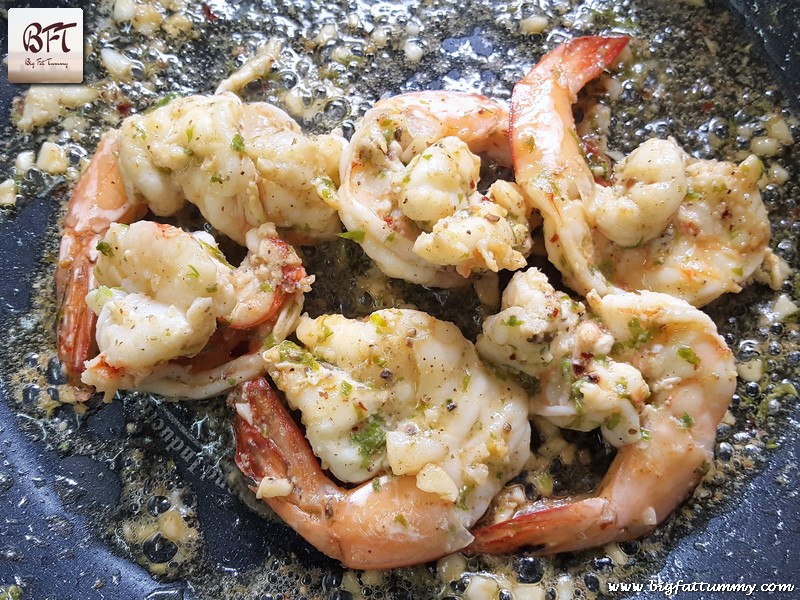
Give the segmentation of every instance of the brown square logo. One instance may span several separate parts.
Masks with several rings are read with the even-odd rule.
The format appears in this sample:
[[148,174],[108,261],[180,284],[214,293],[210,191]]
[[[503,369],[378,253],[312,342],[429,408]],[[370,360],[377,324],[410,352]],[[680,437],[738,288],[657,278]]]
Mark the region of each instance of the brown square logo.
[[11,83],[80,83],[83,79],[83,11],[79,8],[10,8],[8,12],[8,78]]

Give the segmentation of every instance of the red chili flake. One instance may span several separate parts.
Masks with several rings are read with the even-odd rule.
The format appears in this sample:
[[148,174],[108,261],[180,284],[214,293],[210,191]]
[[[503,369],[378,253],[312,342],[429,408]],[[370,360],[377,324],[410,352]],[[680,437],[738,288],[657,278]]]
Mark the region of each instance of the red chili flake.
[[710,101],[706,101],[701,108],[702,112],[708,112],[712,110],[713,108],[713,103]]
[[212,11],[210,7],[206,4],[202,4],[202,9],[205,17],[207,21],[214,23],[218,18]]
[[364,412],[368,412],[368,410],[366,406],[361,402],[359,400],[358,405],[358,407]]
[[559,237],[558,234],[556,234],[552,236],[550,240],[552,243],[556,243],[559,241]]
[[558,316],[559,312],[559,308],[557,307],[555,307],[552,312],[552,318],[556,318]]
[[116,105],[116,109],[118,113],[122,116],[126,116],[129,114],[132,107],[130,103],[126,102],[122,102]]

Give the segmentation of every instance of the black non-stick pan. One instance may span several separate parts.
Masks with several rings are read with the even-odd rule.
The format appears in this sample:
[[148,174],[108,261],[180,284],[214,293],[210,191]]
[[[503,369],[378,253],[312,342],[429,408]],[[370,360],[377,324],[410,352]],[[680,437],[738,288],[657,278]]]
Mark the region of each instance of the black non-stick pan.
[[[461,598],[469,581],[441,582],[433,565],[381,574],[350,573],[249,501],[231,467],[231,438],[222,401],[187,406],[133,393],[106,405],[95,398],[84,412],[56,402],[65,380],[53,356],[55,310],[51,283],[61,207],[69,188],[67,181],[32,170],[22,175],[19,204],[0,211],[0,322],[2,394],[0,413],[0,595],[21,593],[23,599],[331,598]],[[361,14],[363,23],[386,24],[395,36],[380,53],[354,53],[361,79],[346,69],[343,78],[355,95],[344,103],[325,104],[325,89],[309,92],[301,122],[317,132],[338,124],[346,133],[359,113],[378,97],[423,88],[478,89],[507,98],[512,84],[548,48],[567,36],[609,31],[645,35],[648,50],[668,72],[667,93],[674,95],[676,114],[658,114],[649,121],[615,122],[613,131],[642,130],[619,146],[653,135],[673,135],[705,157],[703,139],[682,129],[704,122],[681,103],[715,112],[729,130],[770,110],[796,120],[800,87],[800,7],[796,1],[742,0],[669,3],[629,0],[622,2],[511,2],[489,7],[476,3],[421,2],[376,4],[275,1],[259,3],[208,2],[191,6],[198,38],[186,44],[161,47],[164,58],[174,52],[181,67],[141,76],[155,82],[152,89],[123,88],[143,106],[103,99],[121,115],[143,107],[165,91],[212,93],[218,79],[240,63],[229,51],[238,44],[243,58],[273,33],[288,37],[290,52],[283,58],[300,69],[319,69],[323,59],[308,35],[327,23],[344,23],[348,14]],[[708,307],[738,357],[763,360],[768,374],[759,384],[741,382],[732,410],[736,425],[720,427],[717,465],[722,473],[651,537],[619,547],[628,563],[601,550],[555,558],[536,558],[526,551],[498,560],[471,559],[466,569],[539,584],[542,597],[734,598],[742,595],[704,592],[699,583],[755,584],[754,597],[798,597],[800,593],[797,445],[800,434],[798,399],[789,384],[800,385],[800,334],[796,320],[777,321],[768,314],[780,292],[798,301],[798,280],[790,277],[778,293],[758,283],[732,299]],[[789,145],[771,160],[788,170],[790,181],[763,191],[776,233],[772,246],[795,267],[799,267],[800,154]],[[26,90],[0,77],[0,179],[5,179],[19,151],[38,148],[43,138],[59,131],[45,127],[23,136],[10,122],[14,98]],[[149,522],[179,499],[190,527],[201,533],[199,542],[180,549],[145,530]],[[298,84],[283,70],[248,88],[248,96],[281,101],[272,91]],[[97,11],[87,10],[86,34],[97,46],[122,47],[136,34],[97,35]],[[525,36],[517,29],[520,15],[547,14],[551,25],[542,34]],[[410,62],[397,31],[410,26],[426,51],[419,63]],[[104,77],[96,60],[87,61],[87,82]],[[97,140],[90,129],[84,140],[63,140],[91,151]],[[340,296],[342,310],[354,310],[344,283]],[[646,101],[632,92],[619,101],[629,107]],[[616,584],[641,585],[641,591],[612,591]],[[735,131],[723,151],[734,154],[737,142]],[[68,6],[68,2],[30,2],[31,6]],[[700,68],[692,58],[697,53],[711,56]],[[798,589],[779,593],[776,586],[789,584]],[[0,36],[7,33],[6,21],[0,18]],[[2,9],[28,4],[4,2]]]

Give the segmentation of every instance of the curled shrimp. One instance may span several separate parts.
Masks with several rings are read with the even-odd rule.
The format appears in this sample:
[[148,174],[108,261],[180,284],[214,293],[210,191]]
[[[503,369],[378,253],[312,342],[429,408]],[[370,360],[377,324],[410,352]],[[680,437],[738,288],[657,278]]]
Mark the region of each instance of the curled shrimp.
[[433,560],[465,546],[472,538],[462,522],[457,507],[437,494],[420,490],[413,476],[381,476],[350,490],[338,486],[325,475],[302,433],[274,391],[264,379],[260,378],[238,386],[228,399],[235,410],[236,464],[251,482],[250,488],[294,529],[315,547],[350,568],[369,569],[393,568]]
[[133,223],[149,210],[159,216],[173,215],[188,201],[196,203],[210,224],[244,246],[248,232],[262,224],[273,222],[295,242],[332,235],[341,228],[336,213],[318,197],[316,179],[336,180],[343,141],[338,136],[304,136],[288,115],[266,103],[245,104],[231,93],[213,97],[195,96],[177,99],[150,112],[126,119],[119,130],[106,133],[71,195],[60,248],[56,277],[58,310],[58,353],[71,384],[79,386],[85,362],[96,354],[94,312],[87,308],[83,298],[96,286],[93,271],[98,255],[96,246],[113,222]]
[[592,291],[586,298],[590,309],[617,342],[611,353],[616,360],[630,364],[639,371],[649,387],[650,397],[641,411],[641,435],[620,448],[606,475],[593,493],[560,498],[545,498],[519,507],[510,519],[473,529],[475,540],[466,550],[477,553],[505,553],[523,546],[531,546],[540,554],[580,550],[616,541],[630,540],[649,533],[660,523],[690,494],[707,470],[712,460],[716,429],[726,411],[735,388],[736,374],[733,357],[708,316],[684,301],[662,293],[645,291],[601,296]]
[[583,155],[570,109],[580,89],[614,61],[629,41],[627,37],[584,37],[562,44],[548,54],[513,88],[510,129],[516,179],[543,215],[545,244],[550,261],[560,270],[567,285],[584,296],[593,288],[601,294],[642,289],[665,292],[701,307],[726,292],[738,292],[768,256],[769,224],[757,183],[764,170],[759,160],[753,155],[738,165],[711,160],[693,160],[671,140],[649,140],[616,166],[613,185],[608,188],[596,183]]
[[427,286],[454,287],[467,284],[471,271],[514,269],[525,266],[525,257],[531,248],[529,219],[531,211],[520,189],[514,184],[499,179],[485,195],[477,192],[481,161],[477,154],[486,155],[501,165],[510,166],[507,108],[481,95],[453,92],[430,91],[404,94],[380,101],[361,120],[342,157],[339,196],[329,196],[350,234],[387,275]]
[[[441,556],[469,542],[468,528],[478,520],[504,482],[518,473],[528,456],[530,436],[525,393],[517,384],[494,373],[481,362],[472,344],[454,326],[417,310],[379,310],[363,321],[332,315],[302,319],[295,333],[305,348],[286,340],[264,352],[268,372],[291,408],[299,409],[308,441],[324,467],[341,481],[358,484],[368,482],[348,494],[311,476],[297,482],[281,463],[288,461],[313,474],[321,468],[309,450],[306,457],[286,457],[276,464],[277,454],[270,459],[279,473],[258,473],[257,483],[268,475],[267,485],[276,486],[275,477],[287,479],[293,484],[269,505],[281,502],[298,507],[287,522],[324,552],[358,568],[398,566]],[[364,528],[387,534],[396,530],[399,542],[413,547],[397,555],[392,549],[369,548],[375,541],[372,533],[364,535]],[[332,512],[323,519],[302,499],[321,495],[336,503],[343,516]],[[373,553],[373,559],[354,558],[323,539],[332,537],[355,547],[356,558]],[[256,442],[269,445],[274,427],[269,422],[250,449],[263,455]],[[259,420],[250,408],[236,404],[237,414],[259,429]],[[319,531],[307,531],[309,520],[314,520]],[[355,519],[363,523],[360,529],[349,529]]]

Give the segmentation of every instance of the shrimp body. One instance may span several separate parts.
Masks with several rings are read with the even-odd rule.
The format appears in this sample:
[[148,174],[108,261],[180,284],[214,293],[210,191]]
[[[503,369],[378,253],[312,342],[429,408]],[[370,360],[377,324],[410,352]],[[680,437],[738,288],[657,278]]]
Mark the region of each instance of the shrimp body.
[[297,532],[318,549],[351,569],[387,569],[430,561],[464,547],[473,539],[463,522],[463,511],[437,494],[421,490],[413,476],[405,475],[397,476],[383,475],[350,490],[338,486],[325,475],[302,433],[275,392],[262,377],[239,385],[230,396],[228,402],[235,410],[236,464],[251,483],[250,488]]
[[[478,518],[502,481],[513,476],[527,457],[529,430],[524,392],[515,384],[502,381],[482,364],[472,344],[452,325],[415,310],[389,309],[375,312],[366,321],[352,320],[339,315],[326,315],[313,320],[303,316],[295,334],[307,349],[285,342],[265,352],[268,373],[285,394],[290,407],[300,410],[309,441],[322,460],[322,465],[344,482],[362,482],[384,471],[417,477],[418,486],[462,505],[465,520]],[[364,442],[373,433],[377,443]]]
[[[165,382],[160,366],[177,358],[194,356],[206,347],[220,322],[234,329],[250,329],[282,339],[291,332],[302,308],[304,291],[309,291],[312,278],[306,277],[298,257],[278,236],[273,225],[266,224],[247,233],[248,255],[236,270],[227,262],[211,236],[203,231],[191,234],[172,226],[139,220],[130,226],[113,224],[97,247],[100,253],[95,270],[98,286],[87,295],[87,303],[98,316],[97,337],[100,354],[87,362],[81,381],[109,394],[119,389],[152,390]],[[221,392],[239,382],[250,370],[233,376],[229,368]],[[210,383],[203,374],[198,374],[204,391]]]
[[635,368],[646,382],[650,394],[646,405],[640,411],[641,426],[638,440],[629,442],[620,448],[605,477],[593,493],[571,497],[542,499],[519,507],[510,519],[473,530],[476,539],[467,550],[478,553],[502,553],[530,545],[543,554],[578,550],[617,541],[635,539],[653,530],[692,492],[712,461],[717,426],[725,413],[735,388],[736,374],[733,357],[708,316],[684,301],[662,293],[644,291],[600,296],[592,291],[587,298],[589,308],[616,341],[609,357]]
[[[304,136],[295,122],[282,111],[266,103],[244,104],[230,92],[213,97],[193,96],[175,100],[144,114],[134,115],[123,122],[120,130],[106,133],[71,196],[61,242],[56,278],[59,313],[58,328],[58,353],[71,384],[79,386],[85,362],[95,355],[95,313],[87,307],[84,298],[96,286],[93,270],[98,254],[96,246],[113,222],[130,223],[142,217],[148,209],[158,216],[174,215],[187,201],[195,203],[212,225],[242,245],[249,245],[247,233],[263,224],[274,222],[283,234],[296,243],[333,235],[341,228],[335,211],[327,207],[318,194],[322,178],[335,186],[343,140],[336,136]],[[265,313],[266,296],[248,292],[248,302],[238,302],[236,314],[227,315],[233,327],[246,327]],[[258,276],[246,284],[247,268],[237,270],[238,288],[261,285]],[[306,276],[296,271],[298,282]]]
[[588,314],[583,304],[554,289],[539,270],[532,268],[516,273],[504,291],[500,313],[486,318],[476,346],[481,356],[490,363],[508,368],[514,373],[521,373],[535,380],[537,391],[529,397],[531,414],[545,418],[559,427],[587,431],[600,427],[602,435],[608,443],[618,447],[641,440],[640,415],[651,392],[637,367],[619,358],[617,337]]
[[648,140],[616,167],[612,187],[597,185],[583,155],[570,109],[580,89],[613,62],[628,42],[627,38],[586,37],[567,42],[546,55],[514,88],[511,112],[511,139],[516,179],[543,215],[545,243],[550,261],[561,271],[566,284],[583,296],[593,289],[602,294],[645,289],[668,293],[700,307],[727,292],[738,292],[768,256],[769,224],[757,183],[764,169],[754,155],[737,166],[732,163],[691,159],[671,140]]
[[331,196],[331,203],[336,207],[345,226],[385,274],[420,284],[439,287],[454,287],[467,284],[467,278],[473,270],[515,269],[525,265],[525,258],[531,247],[529,218],[531,210],[519,187],[509,182],[497,181],[485,195],[477,192],[481,160],[477,155],[485,154],[501,165],[510,166],[508,143],[508,114],[505,107],[483,96],[453,92],[432,91],[404,94],[379,101],[362,119],[342,157],[339,197]]
[[272,222],[286,235],[294,235],[297,240],[309,240],[334,236],[341,228],[336,212],[325,204],[318,194],[316,180],[324,177],[335,185],[338,180],[338,165],[344,141],[335,135],[305,136],[295,121],[283,111],[267,103],[244,103],[231,92],[213,96],[192,96],[176,99],[161,107],[127,118],[121,127],[120,166],[128,196],[141,198],[156,215],[172,215],[187,201],[197,206],[205,218],[217,229],[243,245],[247,231],[263,223]]

